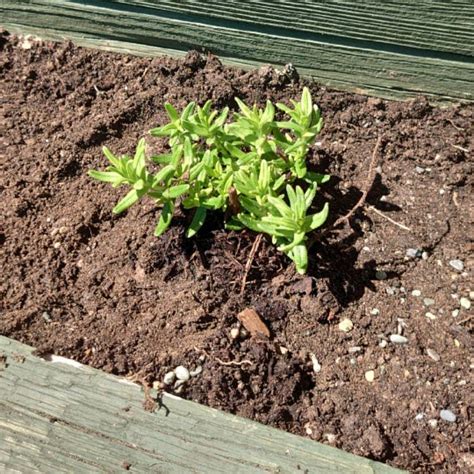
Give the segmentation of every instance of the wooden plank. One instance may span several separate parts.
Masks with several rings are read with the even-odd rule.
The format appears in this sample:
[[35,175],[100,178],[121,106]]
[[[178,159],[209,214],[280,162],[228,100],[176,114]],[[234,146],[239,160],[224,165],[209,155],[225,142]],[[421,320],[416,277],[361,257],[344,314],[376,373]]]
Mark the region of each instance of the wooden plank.
[[169,395],[164,395],[162,408],[154,413],[147,412],[142,408],[143,394],[138,386],[91,368],[59,358],[58,362],[48,362],[32,355],[33,348],[0,336],[0,354],[6,360],[0,369],[0,472],[67,472],[82,473],[118,471],[125,467],[134,472],[191,472],[236,473],[289,472],[381,473],[402,472],[388,466],[327,446],[243,419]]
[[38,33],[43,38],[69,38],[81,44],[119,48],[121,44],[140,54],[153,54],[162,50],[185,51],[192,48],[209,50],[232,62],[248,65],[267,63],[279,65],[291,62],[302,72],[327,85],[392,98],[406,98],[422,92],[437,101],[452,100],[474,101],[474,5],[471,1],[445,2],[430,0],[418,2],[333,1],[325,2],[272,2],[265,0],[251,1],[207,2],[166,0],[162,1],[122,0],[116,2],[92,0],[88,2],[31,0],[20,3],[4,0],[0,6],[0,21],[8,30]]

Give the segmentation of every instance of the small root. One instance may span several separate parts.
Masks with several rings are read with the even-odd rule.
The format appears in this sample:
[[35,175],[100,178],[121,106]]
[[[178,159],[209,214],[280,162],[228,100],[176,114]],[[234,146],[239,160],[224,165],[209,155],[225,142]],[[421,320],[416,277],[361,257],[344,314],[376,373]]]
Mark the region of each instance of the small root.
[[244,293],[247,282],[248,275],[252,265],[256,252],[257,252],[261,242],[263,235],[264,234],[258,234],[253,244],[248,257],[245,267],[244,274],[242,280],[240,294],[241,295]]
[[368,204],[367,208],[390,222],[395,225],[407,231],[411,231],[411,229],[403,224],[400,223],[391,218],[376,208]]

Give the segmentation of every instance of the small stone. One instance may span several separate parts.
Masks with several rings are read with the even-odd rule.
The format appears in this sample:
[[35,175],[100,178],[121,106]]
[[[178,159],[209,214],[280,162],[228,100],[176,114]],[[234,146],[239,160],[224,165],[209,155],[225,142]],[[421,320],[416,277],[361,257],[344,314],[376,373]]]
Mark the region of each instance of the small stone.
[[382,340],[379,344],[379,347],[384,348],[388,345],[388,342],[386,340]]
[[423,300],[423,304],[426,306],[431,306],[435,304],[435,300],[431,298],[424,298]]
[[163,383],[167,385],[171,385],[175,381],[176,375],[174,371],[170,371],[165,374],[163,379]]
[[470,291],[469,294],[469,298],[472,300],[474,300],[474,291]]
[[190,376],[188,369],[183,366],[177,366],[174,372],[178,380],[180,380],[184,382],[188,380],[189,380]]
[[325,436],[327,440],[330,444],[334,444],[336,440],[336,435],[332,434],[326,434]]
[[235,339],[234,340],[238,338],[240,334],[240,328],[232,328],[230,331],[230,335],[231,339]]
[[348,352],[351,353],[356,353],[361,351],[362,349],[362,347],[360,346],[351,346],[353,347],[349,347]]
[[375,372],[374,370],[370,370],[365,372],[365,379],[369,382],[373,382],[375,378]]
[[425,414],[423,413],[419,413],[415,416],[415,420],[417,421],[421,421],[424,418]]
[[376,271],[375,276],[377,280],[386,280],[387,278],[387,273],[384,271]]
[[320,372],[322,367],[321,366],[319,363],[318,359],[317,359],[315,354],[311,353],[310,356],[312,362],[313,370],[315,373],[319,373]]
[[408,248],[406,251],[406,253],[407,257],[414,258],[421,258],[423,251],[420,249],[412,248]]
[[468,298],[464,297],[461,297],[460,300],[460,304],[464,309],[469,310],[471,307],[471,302]]
[[417,297],[421,296],[421,291],[417,289],[416,289],[412,291],[411,294],[412,296]]
[[429,256],[429,253],[427,251],[423,251],[421,256],[423,260],[428,260]]
[[430,312],[426,312],[425,315],[428,319],[432,320],[436,320],[437,318],[435,314],[434,316],[434,314]]
[[346,318],[340,322],[338,326],[340,330],[346,333],[351,331],[353,328],[353,323],[350,319]]
[[462,261],[458,259],[454,259],[449,261],[449,265],[456,270],[460,272],[462,272],[464,268],[464,265]]
[[430,419],[428,422],[428,423],[432,428],[436,428],[438,424],[438,421],[435,419]]
[[421,174],[425,172],[425,169],[423,167],[417,166],[416,165],[415,170],[418,174]]
[[389,337],[389,338],[392,343],[399,344],[404,344],[408,343],[408,339],[405,337],[398,334],[391,334]]
[[286,355],[289,351],[288,348],[284,347],[285,346],[280,346],[280,351],[282,355]]
[[44,311],[42,314],[42,318],[47,322],[51,322],[51,317],[48,312]]
[[395,294],[395,288],[393,287],[387,287],[386,289],[386,293],[390,296],[396,295]]
[[438,353],[433,350],[428,348],[427,351],[426,350],[428,356],[436,362],[438,362],[440,361],[440,357]]
[[377,308],[373,308],[370,312],[370,314],[375,316],[379,314],[380,312],[381,311]]
[[65,234],[68,230],[69,229],[65,226],[61,226],[58,230],[59,233],[61,234]]
[[440,417],[445,421],[453,423],[456,421],[456,416],[451,410],[445,409],[440,411]]
[[58,249],[61,247],[61,243],[60,242],[56,242],[53,244],[53,248]]
[[201,374],[203,370],[203,367],[200,365],[198,365],[195,369],[189,372],[190,376],[193,377],[197,376]]

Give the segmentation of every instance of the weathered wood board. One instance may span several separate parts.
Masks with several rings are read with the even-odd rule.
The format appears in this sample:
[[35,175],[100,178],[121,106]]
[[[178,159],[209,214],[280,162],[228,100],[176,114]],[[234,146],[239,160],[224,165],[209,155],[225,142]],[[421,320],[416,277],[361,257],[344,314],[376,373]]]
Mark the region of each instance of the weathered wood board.
[[46,39],[70,39],[79,44],[147,55],[159,54],[166,50],[173,53],[196,49],[216,53],[232,64],[252,66],[264,63],[278,65],[293,63],[302,74],[310,75],[325,85],[391,98],[406,98],[422,93],[436,102],[451,100],[474,101],[474,2],[467,0],[452,2],[437,0],[393,0],[382,2],[371,0],[339,0],[290,2],[263,0],[231,0],[223,2],[190,0],[95,0],[83,1],[61,0],[1,0],[0,5],[0,24],[14,32],[32,33]]
[[401,472],[388,466],[363,458],[247,420],[165,394],[162,408],[152,414],[144,410],[142,404],[144,397],[139,386],[80,364],[63,361],[49,362],[32,355],[33,348],[0,336],[0,473],[64,473],[119,472],[127,468],[130,472],[195,473],[382,473]]

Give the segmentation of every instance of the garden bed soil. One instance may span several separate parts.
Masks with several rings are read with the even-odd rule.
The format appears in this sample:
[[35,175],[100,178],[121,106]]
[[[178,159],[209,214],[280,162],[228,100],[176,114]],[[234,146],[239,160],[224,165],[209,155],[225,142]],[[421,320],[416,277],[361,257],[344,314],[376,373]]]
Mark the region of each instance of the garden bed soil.
[[[180,396],[411,471],[467,472],[473,468],[471,419],[472,313],[459,303],[473,291],[472,160],[473,105],[456,105],[443,109],[432,107],[424,97],[401,103],[334,91],[267,67],[249,71],[224,67],[216,57],[189,53],[184,59],[131,57],[11,36],[1,35],[2,145],[1,302],[0,333],[37,347],[40,352],[53,352],[118,375],[135,376],[151,384],[180,364],[192,369],[201,364],[204,371],[186,384]],[[217,107],[235,107],[234,95],[250,103],[297,100],[305,83],[322,109],[325,125],[309,157],[312,168],[334,177],[319,190],[319,202],[329,201],[331,214],[325,228],[353,208],[367,185],[371,186],[366,203],[348,222],[319,235],[310,253],[310,268],[307,276],[296,275],[292,263],[263,238],[250,270],[244,295],[239,294],[244,270],[256,234],[224,231],[220,215],[210,220],[195,239],[183,237],[189,215],[178,215],[169,231],[159,239],[152,234],[159,211],[148,200],[117,217],[110,211],[124,191],[90,179],[85,172],[107,166],[100,149],[105,144],[116,153],[131,154],[139,138],[146,135],[151,152],[163,151],[164,141],[147,136],[148,130],[166,121],[163,104],[166,100],[181,108],[192,99],[200,103],[212,98]],[[271,338],[253,337],[244,332],[232,340],[231,329],[238,326],[237,314],[245,308],[255,309],[271,332]],[[377,138],[381,138],[375,181],[367,182],[369,163]],[[341,331],[338,323],[347,317],[354,325],[350,332]],[[388,336],[400,333],[409,341],[403,345],[391,342]],[[457,415],[454,423],[439,418],[444,408]],[[310,353],[315,355],[322,369],[313,370]],[[458,271],[448,263],[455,258],[464,264]],[[407,256],[407,249],[419,249],[423,256]]]

